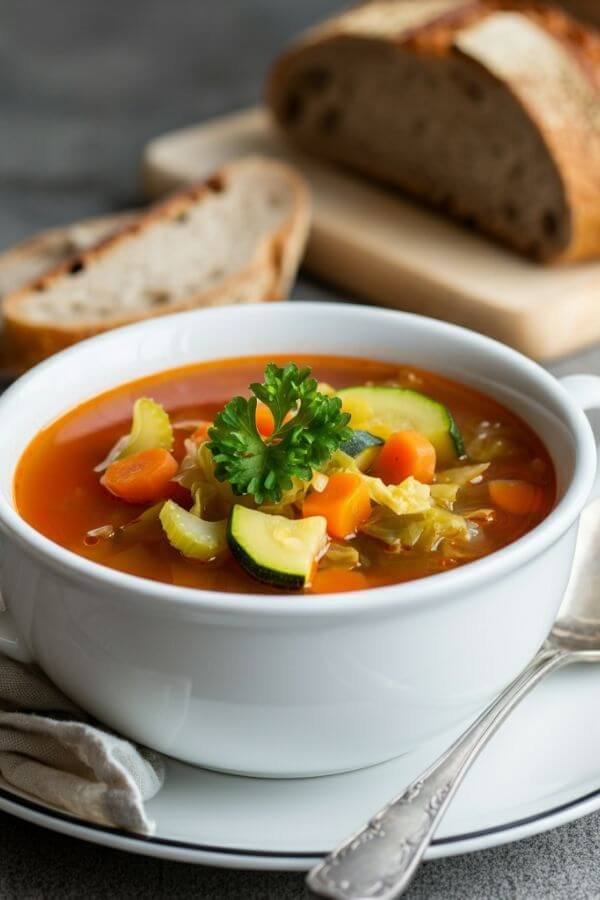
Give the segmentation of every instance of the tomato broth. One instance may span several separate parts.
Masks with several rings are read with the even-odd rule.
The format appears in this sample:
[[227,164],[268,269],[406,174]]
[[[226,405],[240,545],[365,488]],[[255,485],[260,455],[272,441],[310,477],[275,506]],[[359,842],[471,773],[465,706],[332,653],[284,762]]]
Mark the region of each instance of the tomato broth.
[[[266,362],[275,361],[282,366],[290,360],[312,367],[314,377],[338,390],[353,385],[395,385],[421,392],[449,409],[464,439],[467,456],[462,463],[489,459],[489,466],[479,478],[459,488],[454,509],[457,514],[473,515],[469,542],[426,551],[404,545],[389,545],[360,530],[351,540],[361,559],[350,568],[337,565],[335,559],[322,561],[305,592],[314,594],[361,589],[403,582],[446,571],[485,556],[520,538],[542,521],[555,503],[555,474],[546,447],[526,423],[494,399],[437,374],[411,367],[359,359],[294,354],[284,357],[252,357],[206,363],[166,371],[121,386],[83,403],[43,429],[25,450],[13,479],[16,509],[29,524],[52,541],[88,560],[120,571],[169,584],[205,590],[250,593],[277,593],[279,589],[251,578],[230,552],[206,563],[185,557],[166,540],[159,520],[130,526],[146,508],[122,501],[104,488],[96,468],[119,438],[129,430],[133,404],[139,397],[150,397],[168,411],[176,435],[172,453],[178,462],[184,457],[184,439],[190,435],[186,423],[212,419],[236,395],[248,396],[248,384],[261,381]],[[533,500],[528,508],[517,508],[503,486],[507,481],[528,484]],[[174,483],[169,495],[189,508],[182,488]]]

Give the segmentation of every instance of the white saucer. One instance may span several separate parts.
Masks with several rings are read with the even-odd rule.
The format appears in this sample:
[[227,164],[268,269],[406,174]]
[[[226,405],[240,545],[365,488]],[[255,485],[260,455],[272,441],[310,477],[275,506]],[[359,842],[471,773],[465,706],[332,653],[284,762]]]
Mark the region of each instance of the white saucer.
[[[45,827],[100,844],[167,859],[237,868],[304,870],[356,828],[430,763],[448,743],[448,737],[404,757],[369,769],[343,775],[301,780],[260,780],[213,773],[175,762],[169,762],[166,785],[147,807],[157,825],[153,838],[136,837],[117,830],[91,825],[43,805],[7,787],[0,788],[0,809]],[[535,690],[512,715],[469,773],[449,811],[426,858],[432,859],[482,849],[524,838],[571,821],[600,808],[600,668],[580,666],[556,674]]]

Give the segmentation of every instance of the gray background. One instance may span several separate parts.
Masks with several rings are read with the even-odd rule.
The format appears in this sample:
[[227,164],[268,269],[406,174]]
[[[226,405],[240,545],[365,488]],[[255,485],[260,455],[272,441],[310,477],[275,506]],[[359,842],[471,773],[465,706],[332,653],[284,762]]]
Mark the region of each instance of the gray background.
[[[257,102],[268,62],[290,35],[343,5],[333,0],[51,0],[0,0],[0,246],[6,246],[35,230],[135,204],[138,200],[138,164],[144,141],[159,133]],[[184,897],[246,900],[299,898],[304,895],[302,876],[222,871],[132,856],[61,837],[0,813],[0,898],[109,897],[127,898]],[[467,900],[471,898],[600,898],[599,813],[544,835],[506,847],[424,865],[408,897],[438,900]],[[557,373],[577,371],[600,372],[600,352],[592,350],[551,367]],[[330,290],[301,277],[294,296],[332,297]]]

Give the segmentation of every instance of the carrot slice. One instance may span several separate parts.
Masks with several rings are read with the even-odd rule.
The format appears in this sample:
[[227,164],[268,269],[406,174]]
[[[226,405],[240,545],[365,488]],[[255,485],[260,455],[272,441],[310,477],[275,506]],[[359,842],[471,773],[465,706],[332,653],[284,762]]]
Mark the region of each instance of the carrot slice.
[[394,432],[386,441],[377,459],[373,474],[381,479],[387,484],[399,484],[410,476],[424,483],[431,483],[434,477],[436,462],[436,452],[432,443],[422,433],[412,430]]
[[333,568],[329,568],[318,571],[314,579],[312,586],[312,590],[317,593],[333,593],[365,589],[369,587],[369,583],[367,578],[363,573],[353,570],[344,570]]
[[201,421],[196,429],[191,436],[191,440],[198,444],[202,443],[209,440],[208,430],[212,427],[213,423],[212,421]]
[[[256,411],[256,424],[258,432],[264,437],[270,437],[273,433],[275,425],[273,414],[269,408],[262,404],[258,404]],[[294,417],[294,413],[290,411],[284,417],[284,424],[290,421]]]
[[516,480],[496,480],[489,482],[488,488],[491,501],[502,510],[511,514],[523,516],[532,513],[539,505],[541,501],[541,491],[537,486],[528,482]]
[[178,463],[168,451],[160,448],[154,448],[137,453],[113,463],[107,468],[101,479],[101,484],[114,495],[127,502],[140,504],[159,500],[164,497],[170,482],[178,468]]
[[264,437],[270,437],[273,433],[275,424],[273,415],[270,409],[266,406],[262,404],[259,404],[256,409],[256,426],[259,433]]
[[326,488],[321,492],[314,491],[306,499],[303,506],[303,517],[323,515],[327,520],[327,529],[330,536],[342,539],[354,534],[359,526],[368,519],[371,513],[371,506],[368,488],[359,475],[352,473],[335,473],[329,478]]

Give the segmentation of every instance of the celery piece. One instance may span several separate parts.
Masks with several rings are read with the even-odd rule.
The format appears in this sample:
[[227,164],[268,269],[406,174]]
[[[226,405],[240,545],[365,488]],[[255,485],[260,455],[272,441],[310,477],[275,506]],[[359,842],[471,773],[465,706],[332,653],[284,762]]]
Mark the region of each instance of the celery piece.
[[161,405],[148,398],[141,398],[134,402],[132,422],[130,433],[119,438],[107,455],[94,469],[95,472],[103,472],[114,462],[142,451],[156,448],[160,448],[170,451],[173,446],[173,431],[168,414]]
[[184,556],[188,558],[207,562],[221,554],[227,547],[225,521],[211,522],[202,519],[192,513],[187,511],[173,501],[169,500],[164,503],[160,515],[161,524],[170,544]]
[[121,459],[142,451],[156,448],[160,448],[170,451],[173,446],[173,431],[169,417],[163,406],[148,398],[139,398],[134,404],[131,430],[127,441],[121,449],[117,458]]

